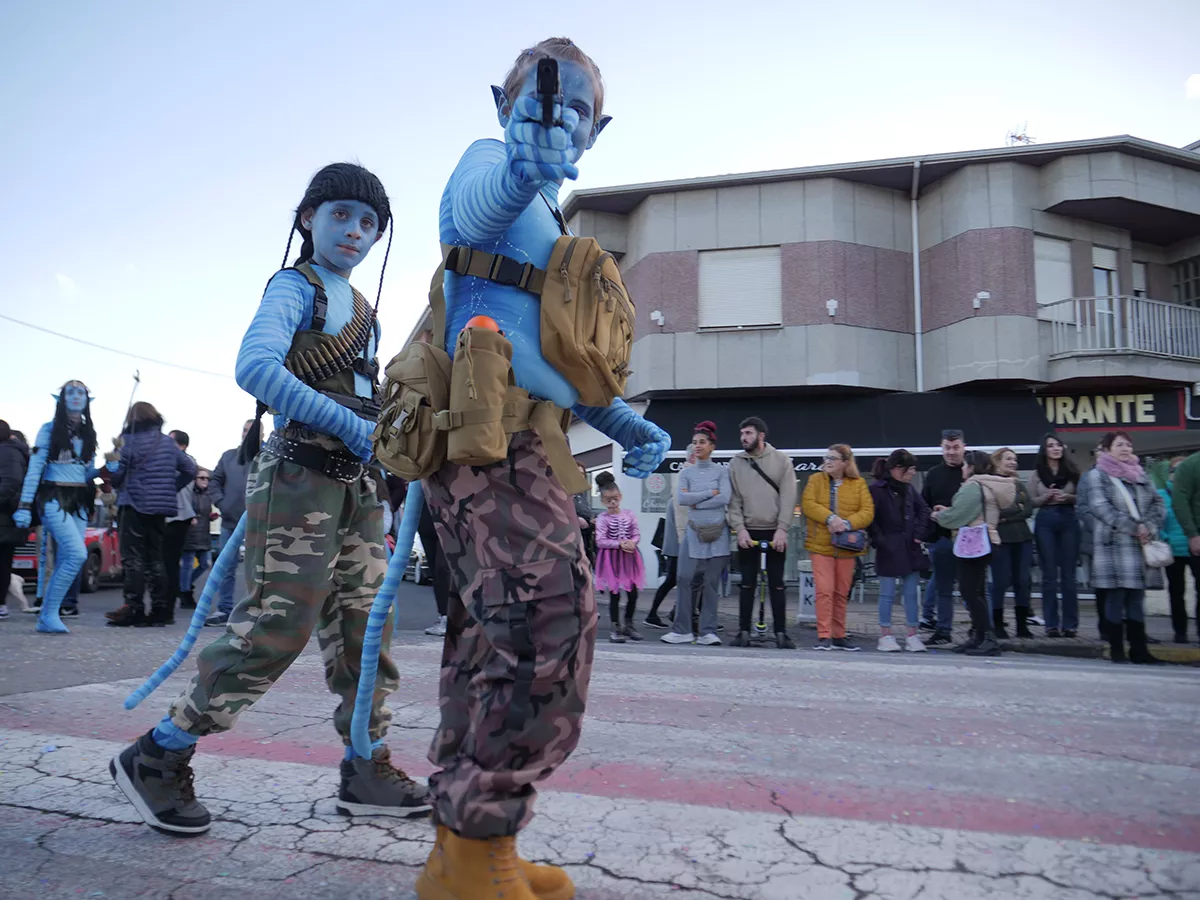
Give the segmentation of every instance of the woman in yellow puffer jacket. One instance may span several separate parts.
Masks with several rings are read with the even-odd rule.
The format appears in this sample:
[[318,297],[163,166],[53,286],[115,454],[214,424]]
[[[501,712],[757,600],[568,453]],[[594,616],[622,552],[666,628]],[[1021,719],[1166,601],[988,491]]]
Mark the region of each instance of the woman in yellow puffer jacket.
[[844,444],[834,444],[825,454],[823,470],[810,478],[803,492],[801,504],[807,523],[806,548],[810,555],[815,587],[818,640],[814,650],[860,650],[846,637],[846,611],[856,558],[865,554],[865,549],[855,551],[834,546],[833,534],[864,530],[874,521],[875,509],[866,480],[859,474],[851,448]]

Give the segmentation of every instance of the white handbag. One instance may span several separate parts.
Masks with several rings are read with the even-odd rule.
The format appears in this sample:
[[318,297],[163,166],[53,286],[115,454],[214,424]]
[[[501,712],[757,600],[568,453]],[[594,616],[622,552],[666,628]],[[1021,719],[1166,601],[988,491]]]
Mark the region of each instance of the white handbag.
[[[1145,565],[1150,568],[1164,568],[1172,564],[1174,560],[1174,554],[1168,543],[1160,540],[1151,540],[1142,545],[1142,549]],[[1139,510],[1131,494],[1122,481],[1116,477],[1109,475],[1110,479],[1123,498],[1129,510],[1130,514],[1136,521],[1141,522],[1142,518]]]

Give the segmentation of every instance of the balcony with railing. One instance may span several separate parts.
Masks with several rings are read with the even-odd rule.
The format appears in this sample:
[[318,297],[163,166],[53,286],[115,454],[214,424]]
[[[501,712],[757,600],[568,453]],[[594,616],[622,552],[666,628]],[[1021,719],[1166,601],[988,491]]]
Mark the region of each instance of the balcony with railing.
[[1050,323],[1052,338],[1050,360],[1081,356],[1139,355],[1200,363],[1200,308],[1124,295],[1066,299],[1039,307],[1039,318]]

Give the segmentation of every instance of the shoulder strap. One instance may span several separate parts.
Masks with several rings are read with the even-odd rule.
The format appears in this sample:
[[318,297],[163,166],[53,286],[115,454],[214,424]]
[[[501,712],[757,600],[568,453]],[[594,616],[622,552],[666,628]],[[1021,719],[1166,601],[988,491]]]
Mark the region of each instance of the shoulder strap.
[[546,279],[546,272],[534,266],[502,255],[489,253],[465,246],[442,244],[444,270],[452,271],[461,276],[468,275],[485,279],[502,285],[513,286],[540,296]]
[[1140,522],[1142,519],[1140,512],[1131,493],[1126,487],[1122,481],[1114,476],[1108,475],[1109,478],[1118,492],[1121,494],[1130,514],[1134,520]]
[[546,205],[558,225],[562,235],[566,236],[571,234],[561,210],[551,204],[544,194],[539,190],[538,194]]
[[[429,301],[431,313],[431,343],[439,349],[445,350],[445,317],[444,276],[447,264],[443,261],[436,270],[431,281],[429,293]],[[449,245],[442,244],[442,250],[444,259]]]
[[304,276],[309,283],[313,286],[315,291],[313,305],[312,330],[323,331],[327,319],[328,301],[322,280],[312,268],[309,263],[305,262],[291,268]]
[[754,470],[778,493],[781,492],[779,486],[771,477],[767,475],[753,458],[748,458],[749,463]]

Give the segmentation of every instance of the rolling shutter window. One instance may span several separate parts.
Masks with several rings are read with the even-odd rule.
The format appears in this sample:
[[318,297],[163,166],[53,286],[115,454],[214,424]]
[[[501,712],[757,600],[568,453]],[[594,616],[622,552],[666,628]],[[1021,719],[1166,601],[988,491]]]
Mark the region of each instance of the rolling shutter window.
[[699,257],[699,328],[730,328],[781,325],[781,257],[779,247],[757,248],[700,252]]
[[1116,272],[1118,268],[1117,251],[1114,249],[1093,246],[1093,267]]
[[1132,269],[1132,283],[1133,295],[1137,297],[1148,297],[1147,276],[1147,264],[1143,262],[1134,262]]
[[1070,298],[1074,295],[1070,257],[1070,242],[1042,236],[1035,236],[1035,286],[1037,302],[1040,307]]

